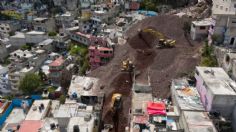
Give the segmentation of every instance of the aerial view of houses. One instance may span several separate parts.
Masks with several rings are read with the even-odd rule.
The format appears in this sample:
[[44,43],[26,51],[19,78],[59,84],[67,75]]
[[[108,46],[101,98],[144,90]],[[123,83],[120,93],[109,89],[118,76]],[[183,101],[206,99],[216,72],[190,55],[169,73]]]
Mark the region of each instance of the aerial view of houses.
[[230,0],[107,0],[0,0],[0,132],[7,132],[236,132],[236,0]]

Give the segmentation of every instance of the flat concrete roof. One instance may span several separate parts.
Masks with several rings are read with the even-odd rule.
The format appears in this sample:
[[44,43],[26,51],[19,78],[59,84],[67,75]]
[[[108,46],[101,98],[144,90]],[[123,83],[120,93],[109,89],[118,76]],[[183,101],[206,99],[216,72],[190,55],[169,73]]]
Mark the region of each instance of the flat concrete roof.
[[5,124],[2,129],[2,131],[4,131],[8,132],[9,129],[13,129],[17,127],[17,125],[18,125],[25,119],[26,115],[24,112],[25,111],[21,108],[13,108],[12,112],[10,114],[7,118],[5,122]]
[[26,67],[20,70],[21,73],[27,73],[33,70],[34,68],[35,67],[30,67],[28,68]]
[[84,117],[74,117],[70,118],[70,119],[67,130],[68,132],[72,132],[73,130],[74,125],[78,125],[81,132],[94,132],[94,130],[95,120],[93,116],[91,116],[91,118],[87,121],[85,121]]
[[[54,111],[53,116],[56,118],[64,118],[79,117],[84,117],[84,115],[89,114],[92,112],[91,107],[92,106],[88,106],[80,103],[69,103],[61,105],[60,106],[60,107]],[[82,107],[83,105],[84,109],[80,109],[79,106]]]
[[98,96],[101,91],[98,85],[98,81],[99,79],[91,77],[77,76],[73,76],[71,82],[68,92],[69,95],[73,95],[71,94],[76,93],[78,97],[79,96]]
[[172,85],[171,87],[172,97],[173,97],[176,104],[181,111],[185,110],[192,111],[205,111],[205,109],[202,104],[200,98],[200,96],[196,88],[194,87],[189,86],[189,85],[186,79],[176,79],[172,81]]
[[223,69],[219,67],[196,67],[196,69],[199,75],[203,80],[207,86],[208,89],[215,95],[236,95],[236,93],[234,89],[236,89],[234,86],[236,86],[235,82],[231,79]]
[[39,18],[35,18],[34,21],[40,21],[47,20],[49,18],[37,17]]
[[213,20],[211,18],[207,18],[199,21],[193,21],[192,23],[196,25],[197,26],[211,26],[213,24]]
[[59,127],[55,128],[56,129],[51,130],[51,126],[49,125],[53,124],[57,125],[58,124],[58,120],[54,118],[46,118],[42,120],[43,124],[40,130],[40,132],[60,132],[60,131]]
[[140,109],[142,110],[142,112],[146,113],[147,107],[147,102],[149,102],[153,100],[152,95],[152,93],[139,93],[133,92],[132,97],[132,112],[136,113],[135,110]]
[[207,115],[207,113],[205,112],[199,112],[187,111],[183,111],[183,115],[189,132],[217,132],[216,128],[215,127],[212,122]]
[[10,38],[20,38],[24,39],[25,37],[24,33],[20,32],[15,32],[17,33],[13,36],[10,36]]
[[[50,100],[35,100],[32,105],[27,115],[25,120],[42,120],[46,115],[48,111],[50,106],[49,107],[50,103]],[[42,111],[40,113],[39,106],[41,106],[42,103],[44,105],[44,109],[40,110]]]
[[45,32],[37,31],[32,31],[28,32],[25,34],[30,35],[45,35],[46,33]]
[[52,43],[53,41],[53,39],[47,39],[39,43],[39,45],[48,45]]

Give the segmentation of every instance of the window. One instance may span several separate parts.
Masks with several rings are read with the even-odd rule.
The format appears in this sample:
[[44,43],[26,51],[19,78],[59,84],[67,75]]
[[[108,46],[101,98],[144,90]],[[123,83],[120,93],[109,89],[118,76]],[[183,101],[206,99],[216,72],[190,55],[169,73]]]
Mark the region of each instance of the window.
[[218,6],[220,5],[216,5],[216,8],[220,7]]
[[220,6],[221,11],[223,8],[223,6]]
[[207,28],[204,26],[200,26],[200,30],[205,30]]
[[228,11],[228,8],[226,8],[225,11]]
[[234,8],[236,8],[236,4],[234,4]]

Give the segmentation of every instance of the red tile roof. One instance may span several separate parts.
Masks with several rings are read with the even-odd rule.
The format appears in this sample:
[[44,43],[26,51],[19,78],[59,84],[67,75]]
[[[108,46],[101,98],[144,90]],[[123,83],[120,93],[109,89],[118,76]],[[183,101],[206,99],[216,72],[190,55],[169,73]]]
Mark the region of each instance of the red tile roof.
[[35,121],[31,120],[25,120],[21,123],[20,127],[19,132],[38,132],[40,128],[41,128],[43,124],[42,121],[38,121],[34,120]]
[[49,64],[49,66],[61,66],[64,62],[64,60],[62,56],[58,58]]

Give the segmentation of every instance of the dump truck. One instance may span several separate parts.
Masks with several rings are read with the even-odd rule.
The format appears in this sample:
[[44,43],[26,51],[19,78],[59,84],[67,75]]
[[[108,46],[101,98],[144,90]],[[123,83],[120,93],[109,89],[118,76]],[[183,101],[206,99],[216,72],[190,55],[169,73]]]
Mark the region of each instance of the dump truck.
[[123,61],[122,60],[121,71],[132,72],[134,68],[133,62],[131,60],[127,59]]
[[139,31],[139,35],[143,40],[144,38],[142,36],[142,32],[146,33],[150,33],[154,36],[159,39],[159,41],[157,45],[155,46],[158,48],[171,48],[175,47],[176,43],[176,40],[170,39],[165,36],[165,35],[158,31],[150,28],[146,28],[142,30],[141,29],[137,30]]

